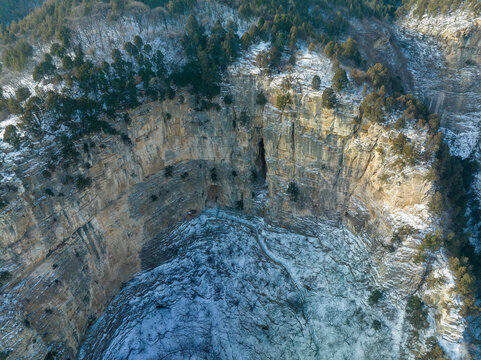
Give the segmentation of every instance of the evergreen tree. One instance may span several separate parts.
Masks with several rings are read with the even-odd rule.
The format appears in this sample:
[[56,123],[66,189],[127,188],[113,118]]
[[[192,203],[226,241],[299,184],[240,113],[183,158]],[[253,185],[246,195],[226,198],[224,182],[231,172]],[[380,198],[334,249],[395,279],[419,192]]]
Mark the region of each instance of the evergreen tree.
[[312,81],[311,85],[312,85],[313,90],[319,91],[318,90],[320,89],[321,81],[320,77],[318,75],[314,75]]
[[17,129],[14,125],[7,125],[4,132],[3,141],[9,144],[15,148],[18,148],[20,144],[20,136]]
[[358,65],[361,63],[362,59],[361,55],[358,49],[357,42],[351,37],[349,37],[346,42],[342,44],[342,50],[343,48],[342,56],[344,57],[352,60]]
[[138,56],[139,52],[137,46],[136,46],[130,42],[126,42],[123,47],[123,48],[127,53],[129,55],[133,57]]
[[67,71],[72,69],[73,67],[73,62],[69,55],[65,55],[62,59],[62,68]]
[[327,88],[323,91],[322,98],[322,106],[328,109],[331,109],[335,107],[336,103],[336,97],[334,92],[332,88]]
[[15,93],[16,99],[20,102],[22,102],[26,100],[30,97],[31,93],[29,89],[26,87],[19,87],[21,88],[16,89]]
[[339,91],[346,87],[348,83],[348,79],[345,70],[342,68],[338,68],[333,78],[332,82],[332,86],[338,91]]

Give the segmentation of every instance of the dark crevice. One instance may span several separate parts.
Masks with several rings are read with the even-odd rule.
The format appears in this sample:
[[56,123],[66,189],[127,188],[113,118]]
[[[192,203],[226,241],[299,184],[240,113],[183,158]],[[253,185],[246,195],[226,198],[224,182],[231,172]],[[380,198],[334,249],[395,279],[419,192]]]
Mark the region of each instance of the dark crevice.
[[263,138],[262,137],[258,145],[258,166],[260,167],[260,171],[262,179],[265,183],[266,179],[267,171],[267,167],[265,157],[265,150]]

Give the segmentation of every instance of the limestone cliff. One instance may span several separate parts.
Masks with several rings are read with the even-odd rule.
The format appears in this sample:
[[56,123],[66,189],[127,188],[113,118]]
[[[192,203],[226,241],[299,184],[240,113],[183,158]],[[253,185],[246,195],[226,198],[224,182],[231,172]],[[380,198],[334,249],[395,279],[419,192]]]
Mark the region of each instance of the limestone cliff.
[[[353,89],[332,111],[321,107],[321,93],[280,88],[278,78],[232,71],[226,79],[226,87],[234,99],[233,104],[206,111],[196,111],[194,100],[186,93],[171,100],[146,104],[130,111],[131,123],[117,126],[129,136],[123,141],[117,136],[97,135],[77,147],[83,150],[81,163],[66,171],[59,169],[46,176],[43,159],[33,156],[15,166],[12,182],[18,189],[1,215],[0,240],[2,269],[11,274],[2,285],[2,303],[0,307],[1,346],[9,351],[8,359],[42,359],[49,350],[64,354],[65,358],[75,357],[88,327],[102,312],[124,283],[140,270],[150,269],[175,255],[178,249],[169,245],[163,235],[184,221],[196,217],[209,207],[233,208],[303,233],[309,220],[328,219],[368,238],[367,247],[372,255],[376,285],[385,288],[391,301],[402,309],[407,295],[417,291],[422,284],[424,267],[411,263],[418,241],[435,226],[426,207],[431,193],[431,183],[425,180],[427,164],[401,168],[395,165],[399,157],[392,151],[391,142],[397,133],[382,126],[358,120],[359,90]],[[463,345],[454,345],[462,339],[463,321],[455,311],[445,311],[437,317],[438,331],[459,352]],[[281,111],[274,106],[279,92],[290,92],[292,106]],[[418,150],[422,151],[427,135],[406,130]],[[82,190],[74,186],[74,179],[80,174],[91,177],[92,185]],[[266,105],[256,105],[256,94],[262,90],[270,100]],[[449,290],[445,287],[434,290],[433,298],[439,303]],[[414,228],[399,242],[394,235],[408,225]],[[295,183],[298,188],[297,202],[288,191],[289,183]],[[446,263],[440,258],[437,267],[444,268]]]

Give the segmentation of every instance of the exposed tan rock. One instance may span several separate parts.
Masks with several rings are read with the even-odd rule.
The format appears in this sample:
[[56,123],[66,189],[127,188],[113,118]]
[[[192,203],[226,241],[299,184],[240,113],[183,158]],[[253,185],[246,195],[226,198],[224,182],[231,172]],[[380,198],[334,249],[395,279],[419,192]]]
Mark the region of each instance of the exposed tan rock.
[[[81,163],[90,162],[92,167],[74,166],[72,174],[88,174],[92,179],[91,187],[83,191],[78,191],[69,179],[65,184],[63,169],[55,170],[52,179],[44,179],[39,166],[22,171],[19,176],[23,186],[17,200],[0,217],[0,259],[11,271],[13,277],[3,289],[0,322],[5,347],[12,350],[9,358],[42,359],[52,344],[68,356],[74,357],[90,323],[101,314],[107,303],[137,271],[155,266],[174,254],[166,251],[160,235],[175,224],[198,215],[208,206],[234,207],[242,199],[245,212],[263,216],[270,221],[293,227],[302,225],[302,218],[324,218],[348,225],[353,231],[369,235],[379,274],[378,282],[401,296],[420,287],[423,269],[411,261],[422,232],[432,226],[426,206],[431,193],[431,183],[425,180],[426,166],[422,164],[397,171],[393,164],[398,157],[391,152],[391,132],[381,125],[356,122],[358,103],[342,103],[334,110],[322,109],[320,96],[295,94],[293,107],[281,111],[270,104],[263,107],[255,104],[255,96],[259,88],[270,93],[271,102],[275,103],[276,89],[270,88],[270,79],[253,76],[232,75],[229,80],[235,102],[232,106],[224,106],[220,111],[196,112],[191,98],[185,93],[186,101],[181,104],[178,99],[146,104],[130,111],[132,121],[126,130],[133,145],[122,142],[118,136],[95,135],[90,141],[97,145],[84,155]],[[391,235],[403,222],[400,213],[423,224],[419,234],[408,237],[396,252],[391,253],[383,247],[391,245]],[[260,142],[265,146],[266,180],[269,194],[267,204],[259,206],[251,196],[263,188]],[[296,182],[300,191],[298,202],[291,201],[287,189],[290,182]],[[46,187],[66,196],[45,196]],[[421,134],[414,140],[422,147],[426,136]],[[172,176],[167,178],[165,168],[172,165]],[[242,111],[248,115],[248,121],[240,121]],[[456,333],[452,337],[457,341],[462,334]],[[253,177],[253,170],[259,175],[256,181]]]

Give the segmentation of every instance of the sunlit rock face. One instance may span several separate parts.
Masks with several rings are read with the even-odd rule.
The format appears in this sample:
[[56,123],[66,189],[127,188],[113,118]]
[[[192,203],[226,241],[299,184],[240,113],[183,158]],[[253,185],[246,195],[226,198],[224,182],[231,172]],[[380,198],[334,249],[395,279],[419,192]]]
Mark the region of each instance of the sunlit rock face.
[[283,359],[397,359],[404,350],[403,322],[404,310],[391,301],[389,292],[377,305],[369,305],[368,297],[378,278],[369,248],[369,238],[354,235],[345,228],[324,222],[305,222],[305,234],[298,234],[265,224],[260,218],[246,218],[216,210],[209,210],[203,215],[180,226],[165,237],[169,244],[166,250],[177,249],[176,255],[164,260],[157,268],[142,273],[124,287],[90,331],[89,335],[80,352],[80,359],[256,359],[264,358]]

